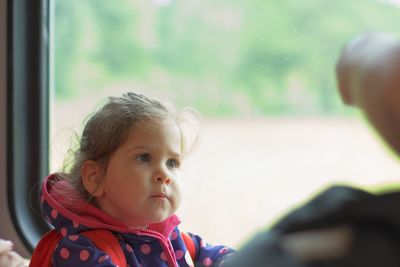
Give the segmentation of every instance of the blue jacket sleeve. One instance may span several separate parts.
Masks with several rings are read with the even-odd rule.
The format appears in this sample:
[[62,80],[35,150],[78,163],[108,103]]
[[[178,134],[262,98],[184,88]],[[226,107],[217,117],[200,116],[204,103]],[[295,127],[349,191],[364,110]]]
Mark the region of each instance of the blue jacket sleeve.
[[72,235],[63,238],[57,246],[53,254],[53,267],[68,267],[66,266],[85,267],[93,266],[100,267],[117,267],[112,262],[109,256],[102,251],[96,248],[96,247],[87,237],[80,235]]
[[235,253],[235,250],[223,245],[213,245],[206,242],[200,236],[192,234],[193,233],[188,233],[192,239],[196,248],[196,255],[194,263],[196,267],[211,266],[223,266],[224,259],[226,259]]

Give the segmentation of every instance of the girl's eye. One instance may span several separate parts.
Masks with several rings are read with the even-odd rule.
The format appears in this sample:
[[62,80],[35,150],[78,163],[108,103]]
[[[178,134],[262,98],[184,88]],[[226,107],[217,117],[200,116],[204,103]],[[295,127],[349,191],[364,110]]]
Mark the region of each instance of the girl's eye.
[[145,153],[147,154],[142,154],[136,157],[137,160],[144,162],[150,162],[150,154],[149,154]]
[[168,168],[178,168],[179,166],[179,162],[177,160],[173,159],[169,159],[166,164]]

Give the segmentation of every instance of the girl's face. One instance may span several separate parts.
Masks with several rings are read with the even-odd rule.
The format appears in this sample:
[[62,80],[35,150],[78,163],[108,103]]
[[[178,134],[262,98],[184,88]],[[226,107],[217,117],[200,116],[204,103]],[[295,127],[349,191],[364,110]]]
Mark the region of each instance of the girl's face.
[[181,199],[180,184],[180,167],[182,159],[181,146],[181,134],[176,122],[171,119],[167,119],[150,123],[139,123],[131,130],[125,143],[118,148],[110,158],[105,175],[100,185],[104,193],[95,199],[101,209],[129,227],[136,228],[142,228],[152,223],[157,223],[166,219],[176,211],[180,204]]

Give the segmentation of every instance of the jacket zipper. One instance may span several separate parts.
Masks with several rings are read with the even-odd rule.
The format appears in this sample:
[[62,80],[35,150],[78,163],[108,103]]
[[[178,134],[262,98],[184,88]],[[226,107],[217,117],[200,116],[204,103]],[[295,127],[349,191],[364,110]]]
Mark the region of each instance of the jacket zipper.
[[149,236],[156,238],[159,240],[166,255],[167,262],[170,267],[177,267],[175,253],[173,252],[172,245],[169,239],[166,239],[164,236],[157,232],[152,230],[147,229],[145,230],[140,230],[136,232],[138,235],[142,235]]

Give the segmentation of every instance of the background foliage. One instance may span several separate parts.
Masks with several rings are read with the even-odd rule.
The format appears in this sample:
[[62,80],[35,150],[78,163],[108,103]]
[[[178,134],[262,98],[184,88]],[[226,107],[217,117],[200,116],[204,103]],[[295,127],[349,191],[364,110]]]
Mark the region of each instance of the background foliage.
[[123,86],[129,89],[139,88],[153,92],[170,91],[179,105],[191,105],[207,116],[223,116],[250,115],[255,116],[298,115],[335,115],[344,113],[334,87],[334,64],[343,43],[356,34],[369,31],[399,32],[400,18],[399,7],[388,2],[375,0],[338,0],[334,1],[320,0],[248,0],[244,1],[236,0],[152,0],[86,0],[82,1],[56,0],[55,5],[55,89],[56,101],[63,101],[80,96]]

